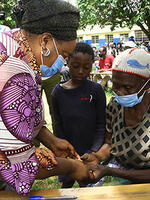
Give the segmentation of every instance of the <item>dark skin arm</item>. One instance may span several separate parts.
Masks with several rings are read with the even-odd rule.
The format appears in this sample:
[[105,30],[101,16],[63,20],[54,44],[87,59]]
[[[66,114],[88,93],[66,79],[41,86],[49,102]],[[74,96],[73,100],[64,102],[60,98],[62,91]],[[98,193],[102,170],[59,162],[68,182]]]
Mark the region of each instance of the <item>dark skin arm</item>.
[[99,151],[95,152],[90,153],[92,154],[87,154],[87,153],[82,156],[81,159],[83,160],[84,164],[89,165],[95,165],[99,164],[100,161],[104,161],[108,159],[110,157],[111,141],[111,134],[107,132],[105,136],[105,141],[101,148],[100,147]]
[[105,176],[111,176],[118,177],[130,180],[131,181],[134,183],[149,183],[150,181],[150,171],[149,169],[141,170],[126,170],[122,169],[112,168],[105,166],[100,165],[96,166],[89,166],[89,170],[92,170],[93,172],[93,176],[94,174],[95,178],[94,182],[96,182],[100,179]]
[[85,165],[80,161],[75,160],[71,159],[60,158],[56,158],[57,164],[54,168],[55,169],[49,170],[49,171],[41,167],[39,169],[38,176],[37,174],[37,179],[43,179],[51,176],[60,175],[67,175],[72,178],[79,181],[88,181],[88,179],[93,179],[93,173],[91,173]]
[[[150,182],[150,171],[149,169],[139,170],[130,170],[111,168],[107,166],[99,165],[98,166],[99,161],[103,161],[109,158],[111,146],[110,140],[111,142],[111,134],[108,133],[106,134],[105,143],[98,152],[90,154],[88,154],[88,156],[86,160],[84,160],[84,163],[88,165],[89,170],[92,170],[95,178],[92,182],[96,182],[100,179],[105,176],[111,176],[118,177],[130,180],[131,181],[134,183],[146,183]],[[96,165],[94,166],[89,166],[91,165]]]
[[56,156],[59,157],[65,158],[70,157],[70,158],[79,159],[79,155],[76,153],[74,148],[73,147],[68,141],[58,138],[51,133],[48,128],[44,127],[42,127],[38,134],[37,138],[44,146],[53,151]]

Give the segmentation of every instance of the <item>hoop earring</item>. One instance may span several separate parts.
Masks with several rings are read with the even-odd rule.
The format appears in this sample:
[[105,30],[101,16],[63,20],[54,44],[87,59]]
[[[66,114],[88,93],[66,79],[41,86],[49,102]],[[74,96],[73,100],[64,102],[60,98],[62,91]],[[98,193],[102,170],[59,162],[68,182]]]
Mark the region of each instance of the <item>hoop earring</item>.
[[42,55],[47,57],[48,56],[50,55],[50,49],[46,47],[46,52],[44,54],[43,49],[41,46],[41,53]]

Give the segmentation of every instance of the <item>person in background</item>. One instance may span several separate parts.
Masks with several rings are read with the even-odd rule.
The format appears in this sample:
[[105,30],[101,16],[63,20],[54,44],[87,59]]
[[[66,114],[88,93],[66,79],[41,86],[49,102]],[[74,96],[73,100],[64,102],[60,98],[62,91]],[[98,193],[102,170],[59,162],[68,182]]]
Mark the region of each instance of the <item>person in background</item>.
[[107,70],[111,68],[113,63],[114,57],[111,55],[107,54],[107,50],[105,46],[101,46],[103,47],[100,47],[99,52],[99,70]]
[[96,46],[91,47],[93,48],[94,54],[94,62],[98,60],[98,50]]
[[106,49],[107,49],[107,54],[109,55],[113,55],[111,56],[116,57],[116,43],[111,43],[113,42],[109,43]]
[[131,41],[135,42],[135,40],[134,36],[130,36],[129,39],[129,41]]
[[[68,57],[75,47],[76,31],[79,25],[79,11],[73,6],[66,1],[58,0],[22,0],[22,7],[24,11],[21,24],[22,29],[16,29],[0,33],[0,115],[0,176],[2,180],[15,190],[19,195],[27,195],[30,191],[35,179],[41,179],[56,175],[67,175],[74,179],[80,180],[87,179],[92,175],[81,161],[75,160],[79,158],[73,147],[68,141],[55,137],[46,127],[43,110],[41,92],[41,75],[49,73],[49,69],[59,67],[59,63],[63,63],[64,57]],[[33,138],[37,138],[48,149],[36,148],[33,144]]]
[[147,45],[148,47],[148,42],[142,42],[140,46],[139,47],[139,48],[144,49],[147,51],[148,51]]
[[[112,65],[114,58],[112,55],[107,54],[107,48],[105,46],[101,46],[103,47],[100,47],[99,52],[99,65],[98,72],[108,72],[106,71],[111,70]],[[98,73],[94,75],[93,80],[94,82],[98,82],[102,85],[103,89],[107,84],[110,79],[111,79],[110,75],[107,74],[103,79],[100,73]]]
[[[0,21],[4,21],[5,19],[5,12],[3,10],[1,4],[0,7]],[[0,32],[3,32],[11,30],[10,29],[8,26],[0,24]]]
[[16,18],[15,23],[16,21],[16,28],[17,28],[21,27],[21,23],[24,11],[22,7],[22,0],[18,0],[18,4],[14,7],[13,12]]
[[131,48],[135,48],[136,46],[135,42],[131,41],[128,41],[124,43],[123,42],[123,46],[124,50],[131,49]]
[[[87,79],[92,69],[92,64],[94,60],[94,53],[92,48],[90,45],[81,42],[76,44],[76,46],[74,50],[68,59],[68,65],[70,73],[71,78],[68,82],[64,82],[57,84],[52,93],[52,99],[54,114],[54,126],[55,132],[57,137],[68,140],[74,147],[79,155],[83,155],[85,153],[96,152],[102,145],[104,140],[105,128],[105,113],[106,99],[104,91],[100,85]],[[63,183],[62,188],[72,187],[75,181],[66,176],[60,177],[59,176],[59,180]],[[79,183],[80,187],[84,185]]]
[[85,156],[87,156],[84,162],[90,165],[97,164],[99,160],[102,161],[107,161],[108,165],[98,165],[95,167],[89,168],[92,170],[96,180],[103,178],[101,177],[109,176],[118,177],[117,180],[120,184],[143,183],[150,183],[150,112],[150,94],[149,90],[150,86],[150,54],[143,49],[133,48],[125,51],[117,57],[114,61],[112,69],[113,74],[112,75],[113,89],[115,97],[112,98],[109,103],[106,110],[106,131],[107,129],[106,135],[105,142],[99,151]]
[[117,43],[117,47],[116,50],[118,56],[122,51],[123,53],[123,50],[122,43],[120,42]]

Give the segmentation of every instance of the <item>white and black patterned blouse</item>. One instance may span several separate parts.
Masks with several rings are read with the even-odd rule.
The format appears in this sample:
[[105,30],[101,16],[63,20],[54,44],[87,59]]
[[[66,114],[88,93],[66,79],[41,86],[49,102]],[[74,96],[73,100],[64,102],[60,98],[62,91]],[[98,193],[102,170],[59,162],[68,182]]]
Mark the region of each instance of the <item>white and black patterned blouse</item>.
[[111,153],[121,165],[128,167],[135,168],[141,168],[141,169],[150,167],[150,106],[147,111],[142,118],[139,123],[133,126],[127,127],[124,122],[124,111],[123,107],[116,102],[114,98],[113,97],[107,107],[107,112],[106,110],[107,118],[106,123],[107,131],[112,134],[112,146]]

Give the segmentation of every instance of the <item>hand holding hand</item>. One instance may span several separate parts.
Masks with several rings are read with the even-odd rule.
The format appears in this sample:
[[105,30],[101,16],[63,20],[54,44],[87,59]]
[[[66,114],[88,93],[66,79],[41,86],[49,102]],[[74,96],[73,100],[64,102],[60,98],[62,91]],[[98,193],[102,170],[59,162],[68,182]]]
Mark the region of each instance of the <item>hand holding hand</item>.
[[83,164],[83,162],[81,161],[69,159],[70,160],[72,160],[72,166],[73,166],[71,170],[71,173],[68,175],[72,178],[76,180],[85,184],[89,183],[89,180],[93,180],[95,178],[92,172],[93,171],[88,170],[87,166]]
[[80,157],[77,153],[74,148],[67,140],[61,139],[56,137],[55,141],[52,146],[52,151],[54,152],[57,157],[68,158],[68,157],[74,159],[80,159]]
[[95,153],[93,152],[89,154],[87,153],[85,153],[82,157],[81,155],[81,159],[85,165],[94,165],[94,166],[99,164],[99,161]]

